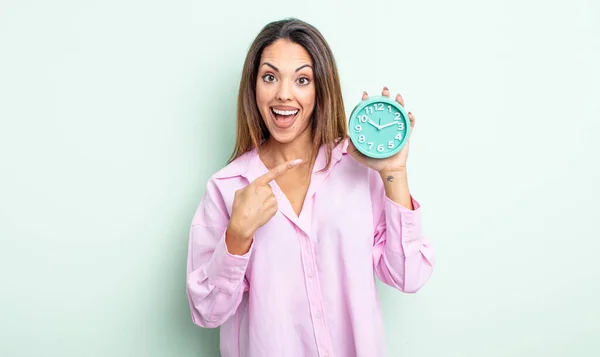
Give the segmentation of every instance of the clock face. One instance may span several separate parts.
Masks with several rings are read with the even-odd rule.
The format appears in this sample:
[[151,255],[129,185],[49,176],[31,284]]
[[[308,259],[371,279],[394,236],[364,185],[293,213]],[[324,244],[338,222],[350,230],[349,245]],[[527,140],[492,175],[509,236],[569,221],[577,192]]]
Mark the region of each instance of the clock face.
[[367,156],[375,158],[385,158],[393,155],[400,151],[404,146],[410,130],[408,115],[398,102],[392,100],[387,97],[381,96],[379,97],[372,97],[358,104],[354,109],[349,120],[349,135],[355,147],[361,152]]

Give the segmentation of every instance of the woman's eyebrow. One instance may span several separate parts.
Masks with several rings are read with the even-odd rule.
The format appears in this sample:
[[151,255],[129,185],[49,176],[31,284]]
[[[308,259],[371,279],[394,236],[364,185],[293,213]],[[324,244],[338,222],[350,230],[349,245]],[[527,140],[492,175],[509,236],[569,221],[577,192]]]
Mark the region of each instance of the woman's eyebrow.
[[[275,66],[268,62],[265,62],[261,65],[266,65],[270,67],[277,72],[279,72],[279,69]],[[303,68],[306,67],[310,67],[312,70],[312,66],[309,64],[304,64],[296,69],[295,72],[297,72]]]

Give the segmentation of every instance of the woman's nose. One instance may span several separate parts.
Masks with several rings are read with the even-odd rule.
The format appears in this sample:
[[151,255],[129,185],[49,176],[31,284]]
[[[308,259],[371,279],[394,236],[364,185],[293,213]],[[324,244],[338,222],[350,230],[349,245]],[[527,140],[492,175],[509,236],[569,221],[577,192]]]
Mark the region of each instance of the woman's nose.
[[292,96],[292,92],[290,88],[290,84],[282,83],[279,87],[277,95],[277,99],[281,101],[285,101],[290,100]]

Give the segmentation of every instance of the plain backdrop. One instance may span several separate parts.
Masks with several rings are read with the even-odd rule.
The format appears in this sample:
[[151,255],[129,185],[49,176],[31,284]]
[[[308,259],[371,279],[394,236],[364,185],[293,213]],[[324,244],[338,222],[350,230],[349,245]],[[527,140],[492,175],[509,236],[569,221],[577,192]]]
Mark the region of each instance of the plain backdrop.
[[0,355],[4,357],[99,357],[218,356],[218,329],[200,329],[191,323],[185,292],[185,264],[189,224],[210,175],[225,164],[234,143],[236,99],[242,64],[249,44],[267,22],[293,16],[315,25],[329,41],[339,65],[347,113],[359,100],[363,90],[378,94],[384,85],[402,94],[417,120],[409,160],[409,182],[413,194],[422,204],[425,233],[436,246],[437,268],[425,288],[411,296],[380,285],[389,353],[392,357],[600,356],[600,207],[600,145],[597,139],[600,128],[600,4],[594,0],[550,1],[518,0],[496,1],[275,1],[155,1],[125,0],[83,1],[1,0],[0,17]]

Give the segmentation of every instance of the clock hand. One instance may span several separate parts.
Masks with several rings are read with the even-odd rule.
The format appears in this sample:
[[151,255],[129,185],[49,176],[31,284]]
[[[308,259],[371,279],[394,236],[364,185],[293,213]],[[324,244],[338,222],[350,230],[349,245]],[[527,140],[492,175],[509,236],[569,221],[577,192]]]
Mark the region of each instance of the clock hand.
[[396,122],[392,122],[390,123],[382,125],[384,126],[379,127],[379,129],[382,129],[393,125],[397,125],[397,123]]
[[370,119],[369,118],[368,122],[379,130],[383,129],[382,128],[382,127],[378,125]]

